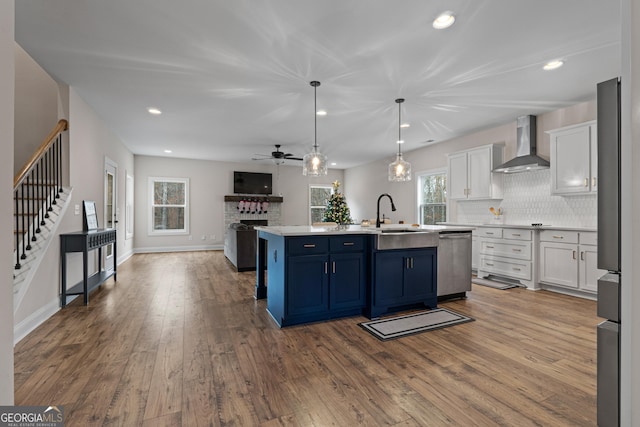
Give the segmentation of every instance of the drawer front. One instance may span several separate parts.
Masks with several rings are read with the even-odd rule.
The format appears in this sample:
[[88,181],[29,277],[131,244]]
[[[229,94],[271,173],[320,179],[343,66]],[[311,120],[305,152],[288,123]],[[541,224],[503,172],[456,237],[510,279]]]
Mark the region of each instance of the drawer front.
[[597,233],[595,232],[580,232],[579,234],[580,244],[593,245],[597,245]]
[[329,245],[328,238],[322,237],[308,236],[310,237],[291,237],[287,239],[287,250],[289,255],[301,255],[325,253],[328,252]]
[[332,253],[337,252],[346,252],[363,251],[365,247],[365,236],[359,235],[340,235],[342,236],[329,237],[329,248]]
[[480,244],[480,253],[485,255],[500,256],[530,261],[532,258],[532,246],[531,242],[508,241],[496,239],[481,239]]
[[515,240],[519,240],[532,241],[532,230],[520,229],[504,228],[502,237],[505,239]]
[[558,230],[542,230],[540,233],[540,241],[563,243],[578,244],[578,232],[574,231]]
[[477,236],[481,237],[502,238],[502,233],[503,229],[501,228],[478,228],[477,231]]
[[512,260],[494,258],[485,256],[481,256],[480,264],[481,263],[480,269],[487,272],[514,278],[527,280],[531,280],[531,262]]

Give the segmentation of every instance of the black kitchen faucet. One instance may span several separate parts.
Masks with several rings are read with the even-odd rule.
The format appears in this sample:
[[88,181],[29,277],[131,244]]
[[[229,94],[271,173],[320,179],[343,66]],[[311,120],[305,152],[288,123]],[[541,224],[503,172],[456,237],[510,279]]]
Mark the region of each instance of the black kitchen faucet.
[[385,196],[389,198],[391,205],[391,207],[392,211],[396,211],[396,208],[393,201],[392,197],[387,193],[383,193],[378,197],[377,204],[377,205],[376,228],[380,228],[381,223],[380,218],[380,200]]

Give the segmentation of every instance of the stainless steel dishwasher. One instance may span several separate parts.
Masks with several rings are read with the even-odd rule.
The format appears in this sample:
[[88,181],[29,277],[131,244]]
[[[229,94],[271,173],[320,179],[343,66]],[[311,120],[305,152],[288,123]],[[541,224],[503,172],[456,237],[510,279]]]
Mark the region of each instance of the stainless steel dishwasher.
[[464,297],[466,296],[466,292],[471,290],[471,267],[472,245],[472,236],[471,231],[455,231],[451,230],[440,232],[437,253],[437,294],[439,300]]

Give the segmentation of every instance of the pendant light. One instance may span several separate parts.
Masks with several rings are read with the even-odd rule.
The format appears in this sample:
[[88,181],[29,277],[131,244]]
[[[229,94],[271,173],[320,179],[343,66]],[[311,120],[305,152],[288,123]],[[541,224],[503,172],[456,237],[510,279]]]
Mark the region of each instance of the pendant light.
[[411,164],[403,160],[401,149],[401,144],[404,142],[401,138],[401,105],[404,101],[404,99],[400,98],[395,100],[398,105],[399,128],[398,129],[398,153],[395,161],[389,164],[388,171],[388,177],[389,181],[402,182],[411,180]]
[[315,177],[325,175],[327,175],[327,156],[318,151],[317,140],[317,98],[316,91],[321,82],[318,81],[313,81],[309,83],[314,89],[314,143],[313,150],[303,157],[303,175]]

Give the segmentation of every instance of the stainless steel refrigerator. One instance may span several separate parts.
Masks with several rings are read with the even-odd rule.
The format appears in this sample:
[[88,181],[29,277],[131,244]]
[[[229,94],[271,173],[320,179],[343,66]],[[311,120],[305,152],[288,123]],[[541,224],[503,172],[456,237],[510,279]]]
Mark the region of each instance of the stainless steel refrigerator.
[[598,268],[609,271],[598,280],[598,291],[597,312],[598,316],[606,319],[597,326],[597,419],[599,427],[620,426],[620,333],[621,329],[620,302],[620,288],[623,283],[620,261],[621,248],[620,203],[621,198],[620,151],[621,120],[620,109],[620,79],[616,78],[597,84],[597,100],[598,190],[598,228]]

